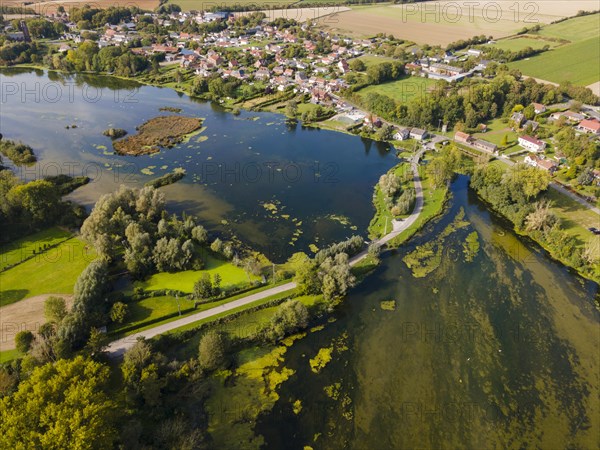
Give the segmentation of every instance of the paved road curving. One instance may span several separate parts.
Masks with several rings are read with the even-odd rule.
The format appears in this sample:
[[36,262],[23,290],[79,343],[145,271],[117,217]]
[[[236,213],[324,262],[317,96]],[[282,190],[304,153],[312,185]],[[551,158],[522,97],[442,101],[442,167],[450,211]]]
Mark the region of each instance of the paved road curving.
[[[149,339],[161,334],[175,329],[234,309],[273,295],[293,290],[296,286],[296,282],[291,282],[253,294],[225,304],[167,323],[139,332],[111,342],[105,351],[112,357],[121,357],[125,351],[133,346],[139,337]],[[372,241],[378,245],[382,246],[397,236],[413,224],[421,213],[423,206],[423,194],[421,182],[418,171],[419,160],[426,149],[421,149],[411,160],[411,166],[415,191],[415,205],[411,214],[403,220],[392,220],[392,231],[376,241]],[[368,252],[366,250],[351,258],[350,263],[351,267],[355,265],[367,256]]]

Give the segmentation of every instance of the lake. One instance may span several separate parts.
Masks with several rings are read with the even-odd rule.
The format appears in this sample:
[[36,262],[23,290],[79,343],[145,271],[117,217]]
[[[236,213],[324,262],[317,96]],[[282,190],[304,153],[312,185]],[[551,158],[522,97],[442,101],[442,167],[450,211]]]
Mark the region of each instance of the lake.
[[[186,169],[186,177],[179,182],[163,188],[171,210],[197,215],[209,229],[240,240],[277,261],[282,261],[296,251],[308,251],[310,244],[322,247],[355,234],[364,234],[374,213],[372,202],[373,187],[381,175],[398,162],[389,145],[335,132],[287,125],[283,115],[244,111],[237,117],[213,103],[200,102],[172,90],[140,85],[110,77],[86,75],[66,75],[53,72],[10,69],[0,72],[2,117],[0,131],[6,139],[21,140],[33,147],[39,162],[32,167],[16,169],[24,180],[60,173],[91,176],[92,182],[72,194],[70,198],[91,207],[101,194],[116,190],[120,184],[139,187],[148,181],[178,168]],[[134,135],[137,126],[154,117],[174,113],[158,111],[161,107],[181,108],[181,115],[204,118],[205,130],[187,142],[155,154],[136,157],[113,155],[112,140],[101,133],[109,127],[122,128]]]
[[[408,246],[384,258],[381,266],[349,295],[334,316],[334,322],[298,341],[289,349],[282,365],[296,372],[279,390],[279,399],[272,411],[263,415],[254,432],[264,435],[267,449],[301,449],[306,445],[318,449],[401,449],[598,448],[600,443],[599,342],[598,284],[579,278],[510,231],[506,224],[489,213],[467,188],[467,177],[461,177],[453,184],[453,201],[446,215],[437,223],[430,225]],[[424,278],[415,278],[402,258],[418,246],[437,238],[463,208],[468,225],[444,239],[440,266]],[[465,261],[462,245],[467,234],[477,231],[482,249],[471,263]],[[321,348],[333,348],[333,358],[318,374],[312,371],[309,362]],[[297,415],[292,408],[297,399],[303,407]],[[381,303],[395,299],[395,311]]]

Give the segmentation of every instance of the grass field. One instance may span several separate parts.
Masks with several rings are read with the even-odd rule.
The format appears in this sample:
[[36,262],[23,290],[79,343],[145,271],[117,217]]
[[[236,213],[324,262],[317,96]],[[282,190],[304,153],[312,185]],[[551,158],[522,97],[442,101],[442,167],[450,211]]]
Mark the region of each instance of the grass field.
[[400,80],[374,85],[370,85],[356,92],[360,95],[365,95],[371,93],[376,93],[387,96],[405,104],[416,97],[423,97],[435,86],[437,81],[432,79],[420,77],[409,77]]
[[[225,323],[214,325],[213,329],[226,333],[231,337],[242,338],[246,338],[252,336],[266,325],[270,321],[278,306],[268,307],[245,313]],[[185,344],[173,350],[173,356],[181,360],[187,359],[197,354],[199,342],[204,332],[198,332],[185,342]],[[310,307],[322,301],[322,296],[318,295],[304,295],[295,298],[308,307]],[[278,299],[284,298],[290,296],[290,292],[283,294],[278,294],[267,299],[260,300],[239,309],[254,307]],[[179,328],[173,332],[178,332],[196,328],[201,324],[215,320],[222,316],[221,315]],[[231,311],[222,315],[223,316],[231,314]]]
[[[60,294],[72,294],[74,285],[79,275],[83,270],[95,257],[95,251],[80,239],[75,237],[63,242],[46,252],[24,262],[0,274],[0,307],[36,295],[53,293]],[[35,245],[31,243],[26,245]]]
[[[476,133],[472,135],[475,137],[496,144],[501,149],[502,153],[509,153],[514,151],[519,148],[517,144],[518,138],[518,134],[510,129],[507,123],[503,123],[501,118],[497,118],[487,124],[487,131],[484,133]],[[506,148],[502,150],[502,141],[504,136],[507,136],[507,140],[508,144]]]
[[524,60],[508,63],[509,67],[518,69],[524,74],[529,76],[558,83],[565,81],[584,86],[597,82],[600,78],[600,38],[590,38],[585,40],[563,46]]
[[61,229],[57,227],[53,227],[25,237],[10,243],[0,248],[0,268],[20,263],[22,261],[31,257],[36,253],[40,253],[44,246],[53,246],[71,237],[72,233]]
[[560,193],[553,189],[549,189],[545,196],[553,202],[552,210],[561,220],[562,225],[566,232],[576,237],[583,243],[589,243],[596,251],[596,255],[600,255],[600,237],[595,235],[588,230],[589,227],[598,227],[600,222],[600,217],[594,212],[588,209],[567,196]]
[[173,273],[168,273],[164,272],[153,275],[146,280],[134,283],[136,287],[141,287],[147,290],[169,289],[178,290],[188,293],[192,293],[194,284],[200,277],[204,273],[209,273],[213,278],[216,273],[220,275],[222,280],[221,287],[236,286],[240,286],[259,278],[252,276],[248,280],[248,277],[243,269],[235,266],[229,262],[217,259],[209,255],[205,262],[205,269],[201,270],[191,270]]
[[577,42],[592,38],[599,38],[599,30],[600,14],[593,14],[595,15],[590,15],[571,19],[555,24],[544,26],[537,34],[541,36],[545,36],[553,38],[568,40],[572,42]]
[[419,172],[422,184],[424,200],[423,208],[420,215],[414,223],[388,243],[387,246],[391,248],[397,247],[406,241],[418,231],[429,221],[436,217],[442,212],[446,199],[448,191],[447,187],[437,188],[433,188],[431,179],[426,173],[424,166],[419,166]]
[[537,23],[549,23],[560,18],[572,16],[580,10],[598,10],[597,2],[587,0],[575,2],[560,2],[545,0],[533,3],[516,3],[509,0],[494,1],[493,16],[488,3],[476,3],[470,7],[466,4],[448,1],[428,2],[399,5],[380,5],[369,7],[353,7],[351,11],[328,16],[326,26],[333,30],[358,36],[373,36],[382,32],[419,43],[446,45],[451,42],[483,34],[499,38],[511,35],[524,27],[529,27]]
[[498,48],[498,49],[516,52],[520,51],[528,47],[535,49],[541,49],[547,45],[548,45],[552,48],[557,46],[561,43],[554,41],[546,40],[542,38],[539,38],[523,36],[524,37],[518,37],[503,39],[498,41],[494,44],[487,45],[492,48]]

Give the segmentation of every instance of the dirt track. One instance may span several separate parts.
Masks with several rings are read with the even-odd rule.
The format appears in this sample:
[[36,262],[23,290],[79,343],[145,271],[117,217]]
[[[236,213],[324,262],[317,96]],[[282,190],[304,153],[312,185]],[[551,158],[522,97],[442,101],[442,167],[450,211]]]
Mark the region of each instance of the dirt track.
[[25,330],[36,332],[45,321],[44,314],[44,303],[47,298],[52,296],[65,298],[68,308],[71,305],[73,296],[62,294],[43,294],[19,301],[6,306],[0,307],[0,351],[11,350],[15,348],[14,341],[14,337],[17,332]]

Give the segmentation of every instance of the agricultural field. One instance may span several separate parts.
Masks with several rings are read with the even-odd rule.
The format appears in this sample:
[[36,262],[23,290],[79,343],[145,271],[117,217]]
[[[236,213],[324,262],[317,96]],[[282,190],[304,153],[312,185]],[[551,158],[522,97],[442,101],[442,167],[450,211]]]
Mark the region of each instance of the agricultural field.
[[600,15],[598,14],[591,15],[573,18],[562,22],[545,26],[538,32],[536,34],[540,36],[570,41],[571,42],[579,42],[594,37],[598,37],[600,33],[599,28]]
[[[78,0],[61,0],[60,2],[56,1],[45,1],[28,4],[25,6],[32,9],[37,13],[43,15],[52,13],[56,13],[57,8],[62,5],[67,12],[72,8],[80,8],[85,5],[89,5],[96,8],[107,8],[113,6],[122,6],[126,7],[131,6],[136,6],[144,10],[154,10],[159,4],[159,0],[96,0],[92,1]],[[13,0],[2,1],[2,6],[24,6],[23,2],[20,2]]]
[[597,3],[593,1],[569,2],[557,2],[548,0],[520,5],[519,9],[515,9],[515,3],[507,0],[502,0],[492,4],[484,3],[476,5],[471,11],[468,6],[449,1],[416,3],[401,5],[381,5],[370,7],[353,7],[351,11],[337,13],[328,17],[324,26],[333,30],[361,37],[370,37],[382,32],[419,43],[446,45],[451,42],[483,34],[499,38],[511,35],[525,27],[529,27],[538,23],[549,23],[557,19],[574,15],[580,10],[597,10]]
[[[95,251],[79,238],[73,237],[62,242],[58,245],[5,271],[0,273],[0,306],[4,306],[18,301],[27,298],[43,294],[72,294],[75,283],[79,275],[84,269],[95,257]],[[31,246],[36,244],[30,241],[23,245]]]
[[205,269],[201,270],[189,270],[181,272],[171,273],[162,272],[151,276],[147,280],[134,283],[136,287],[141,287],[145,290],[171,289],[191,293],[195,284],[203,273],[209,273],[213,278],[215,274],[221,275],[221,287],[241,286],[251,281],[259,279],[253,276],[249,277],[243,269],[235,266],[231,263],[227,261],[217,259],[209,255],[205,262]]
[[561,43],[554,40],[547,40],[540,37],[525,35],[526,36],[521,36],[503,39],[498,41],[494,44],[488,44],[487,46],[504,50],[516,52],[523,50],[528,47],[535,49],[541,49],[547,45],[551,48],[557,47]]
[[[284,0],[282,2],[271,6],[265,1],[265,9],[261,11],[266,14],[267,20],[274,20],[280,18],[292,19],[300,22],[304,22],[308,20],[315,20],[319,19],[319,23],[326,24],[331,22],[326,16],[345,11],[350,11],[350,8],[342,6],[331,6],[329,1],[327,6],[318,6],[307,8],[288,8],[282,9],[279,5],[291,4],[296,4],[296,2]],[[201,2],[197,0],[183,0],[183,2],[175,0],[174,3],[179,4],[184,10],[182,3],[202,3],[206,4],[208,2]],[[235,13],[234,16],[240,16],[250,14],[254,11],[244,12]],[[308,3],[318,5],[319,0],[308,1],[302,4]],[[244,4],[241,2],[231,1],[231,4]],[[260,2],[254,2],[251,4],[260,4]],[[229,3],[226,0],[225,4]]]
[[409,102],[416,97],[421,97],[434,88],[436,84],[436,80],[422,77],[408,77],[400,80],[374,85],[368,86],[356,92],[361,95],[366,95],[370,93],[375,93],[387,96],[403,103]]
[[586,86],[599,81],[600,75],[600,59],[596,56],[600,55],[600,38],[592,38],[563,46],[523,60],[509,63],[509,67],[518,69],[525,75],[557,83],[569,81],[574,84]]

